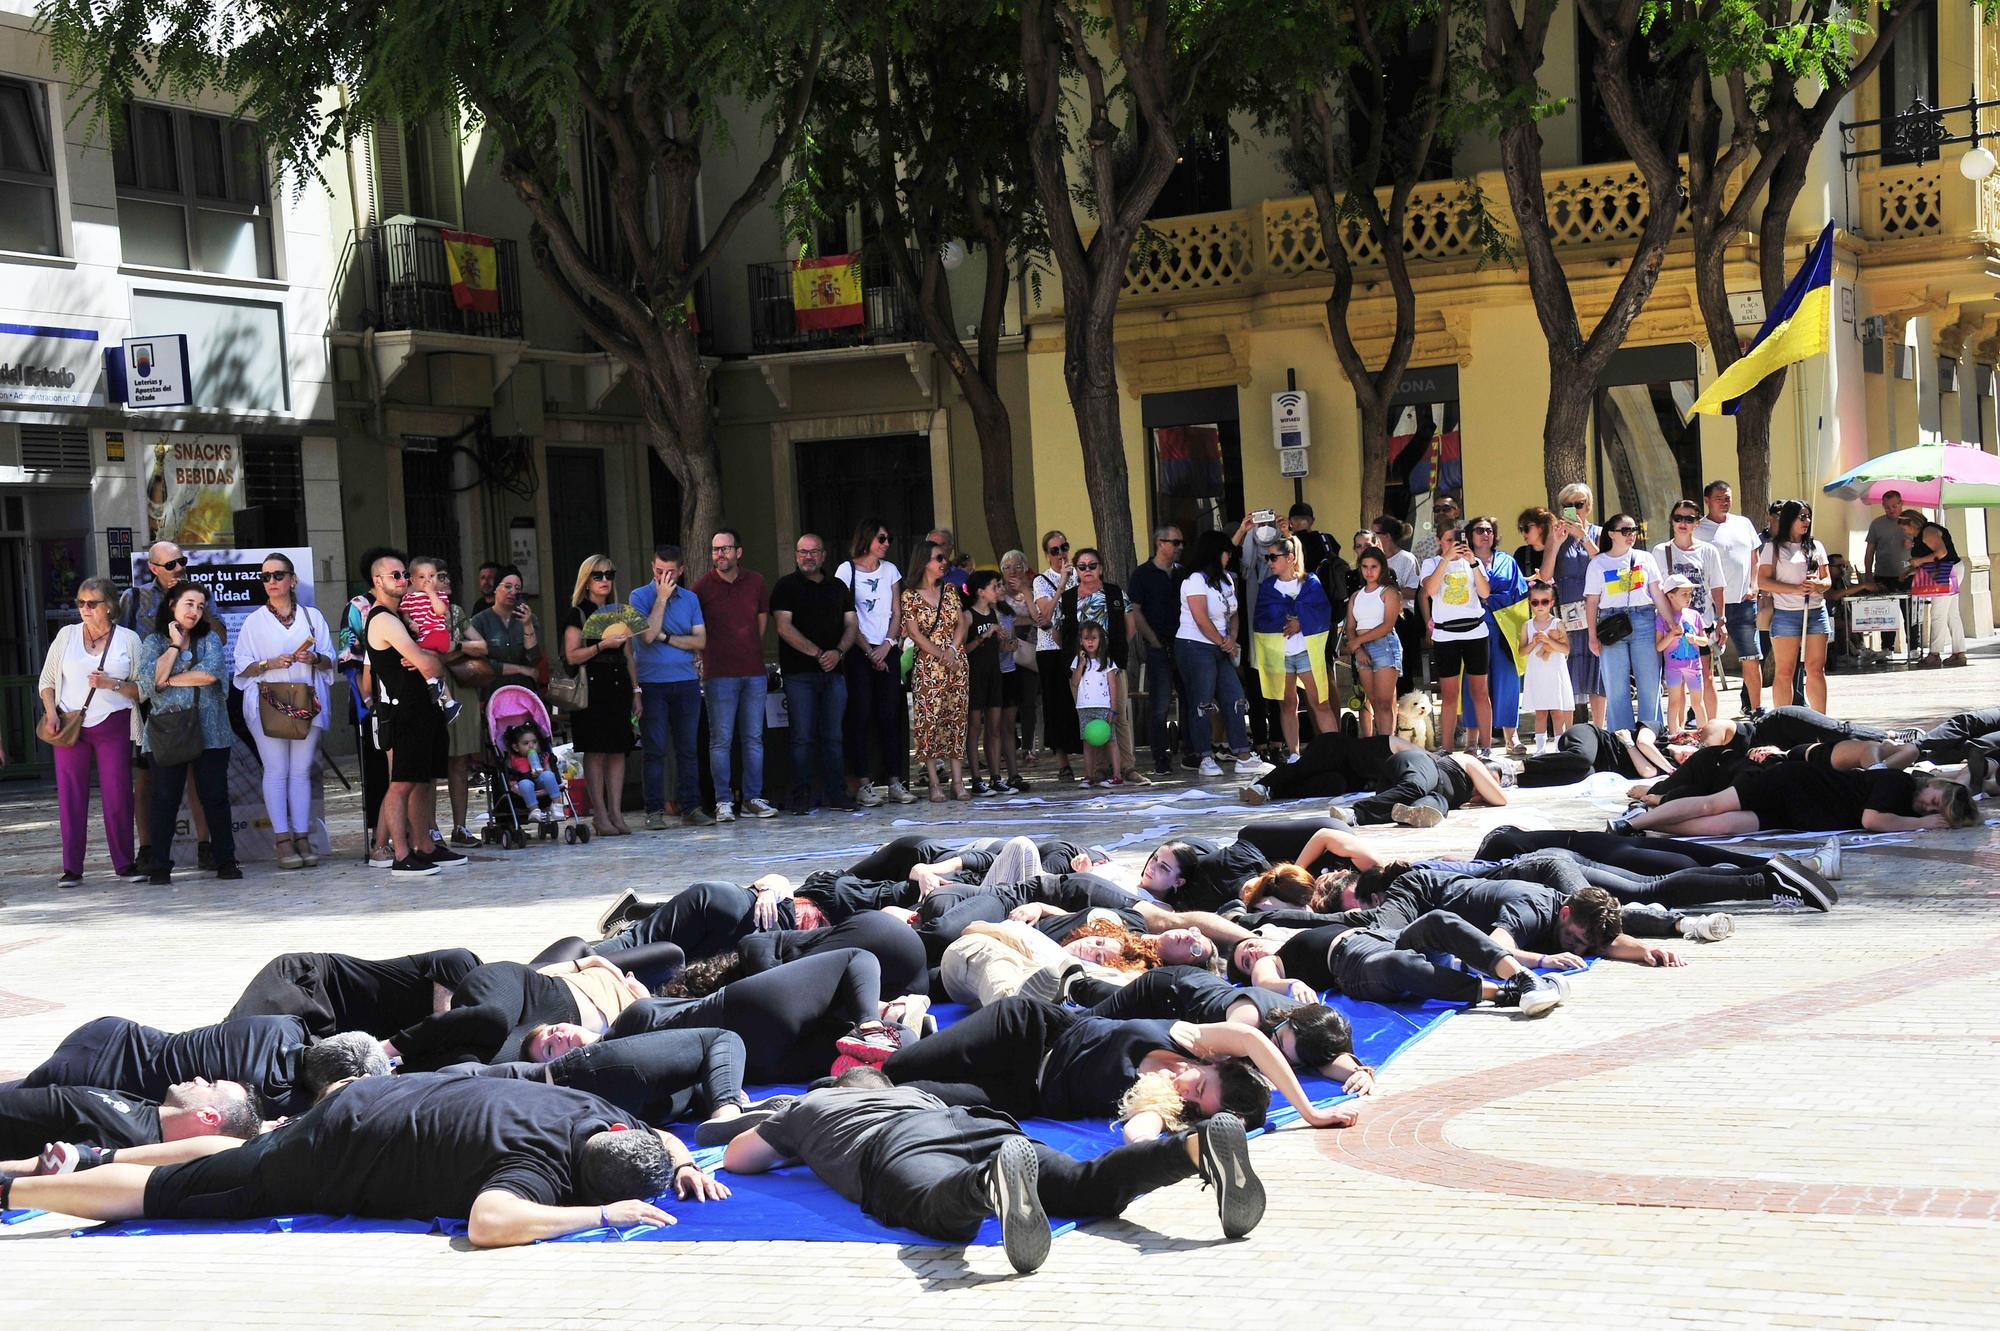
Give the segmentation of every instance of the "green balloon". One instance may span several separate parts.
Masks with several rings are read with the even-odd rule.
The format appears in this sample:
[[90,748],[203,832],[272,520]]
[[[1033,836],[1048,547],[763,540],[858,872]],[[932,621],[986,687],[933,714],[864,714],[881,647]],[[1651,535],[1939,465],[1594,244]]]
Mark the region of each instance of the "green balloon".
[[1083,729],[1083,738],[1092,746],[1100,747],[1110,744],[1114,733],[1109,722],[1101,718],[1090,720]]

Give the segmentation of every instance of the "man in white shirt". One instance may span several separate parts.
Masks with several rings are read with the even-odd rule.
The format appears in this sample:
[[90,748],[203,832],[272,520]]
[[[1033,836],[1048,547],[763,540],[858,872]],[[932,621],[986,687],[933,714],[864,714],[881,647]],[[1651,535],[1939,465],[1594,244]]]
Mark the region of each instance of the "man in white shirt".
[[1715,547],[1722,561],[1724,611],[1729,640],[1738,658],[1750,711],[1756,711],[1761,705],[1762,677],[1762,653],[1758,638],[1756,590],[1751,571],[1761,539],[1757,528],[1747,518],[1732,512],[1733,494],[1730,484],[1718,478],[1703,488],[1706,515],[1694,528],[1695,539]]

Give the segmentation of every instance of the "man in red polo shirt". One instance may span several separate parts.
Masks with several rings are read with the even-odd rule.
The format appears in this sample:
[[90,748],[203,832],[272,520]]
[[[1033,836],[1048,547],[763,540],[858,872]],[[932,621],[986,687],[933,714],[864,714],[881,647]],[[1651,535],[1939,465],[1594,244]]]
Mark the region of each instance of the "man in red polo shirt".
[[737,808],[732,796],[732,743],[739,735],[743,744],[742,813],[757,818],[775,817],[777,809],[762,798],[764,713],[767,690],[763,645],[770,615],[767,585],[760,574],[742,567],[741,534],[724,526],[711,537],[712,569],[693,586],[707,630],[707,644],[702,653],[705,698],[710,729],[709,761],[717,801],[715,817],[718,824],[735,821]]

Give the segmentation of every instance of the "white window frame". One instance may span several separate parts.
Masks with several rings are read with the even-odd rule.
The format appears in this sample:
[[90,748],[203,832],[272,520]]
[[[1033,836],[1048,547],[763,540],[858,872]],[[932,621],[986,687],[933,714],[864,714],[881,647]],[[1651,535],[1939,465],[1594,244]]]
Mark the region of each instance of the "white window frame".
[[[131,149],[130,123],[124,127],[119,149],[114,151],[114,178],[117,198],[177,207],[181,210],[188,260],[186,269],[147,263],[146,267],[162,267],[199,276],[270,281],[283,281],[282,248],[272,196],[273,176],[256,122],[191,108],[134,100],[128,103],[127,114],[139,109],[163,112],[169,116],[178,184],[177,191],[150,189],[116,180],[118,157]],[[222,131],[225,160],[233,150],[232,140],[236,127],[245,125],[258,140],[256,202],[249,203],[200,195],[196,192],[193,124],[196,120],[216,122]],[[263,228],[263,249],[269,258],[268,270],[251,275],[235,274],[203,266],[196,215],[201,210],[254,218]]]
[[55,260],[69,257],[72,250],[72,237],[68,214],[66,182],[64,172],[64,143],[53,128],[59,122],[55,91],[48,83],[9,73],[0,73],[0,83],[18,85],[29,94],[31,115],[38,117],[37,131],[42,137],[50,169],[45,178],[37,174],[0,168],[0,180],[13,185],[49,189],[53,214],[55,248],[52,252],[4,250],[0,253],[24,256],[33,260]]

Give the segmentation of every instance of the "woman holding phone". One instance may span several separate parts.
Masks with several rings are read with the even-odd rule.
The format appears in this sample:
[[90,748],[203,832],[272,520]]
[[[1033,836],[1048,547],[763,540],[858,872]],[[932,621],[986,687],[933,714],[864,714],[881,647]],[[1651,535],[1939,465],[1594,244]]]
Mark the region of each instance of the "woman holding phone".
[[[318,610],[297,602],[297,575],[289,557],[275,552],[264,557],[260,575],[267,602],[244,619],[234,645],[234,677],[243,694],[244,720],[262,761],[262,789],[280,869],[316,866],[319,858],[312,844],[310,771],[328,718],[328,687],[334,667],[334,649],[329,626]],[[299,711],[310,711],[302,737],[270,736],[264,724],[267,710],[276,718],[297,720]]]

